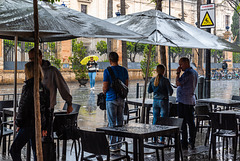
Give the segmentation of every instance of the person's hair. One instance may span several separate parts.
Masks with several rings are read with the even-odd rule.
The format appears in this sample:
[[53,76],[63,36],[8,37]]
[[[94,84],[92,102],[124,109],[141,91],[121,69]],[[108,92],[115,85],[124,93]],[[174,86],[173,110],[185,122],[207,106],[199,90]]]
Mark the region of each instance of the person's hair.
[[[33,78],[34,76],[34,62],[29,62],[25,64],[25,74],[27,79]],[[41,66],[39,64],[39,78],[42,79],[43,78],[43,74]]]
[[109,55],[109,60],[111,60],[113,62],[118,62],[119,58],[118,54],[115,52],[110,52]]
[[181,60],[182,62],[190,64],[189,58],[185,57],[180,58],[180,62]]
[[160,64],[156,67],[156,71],[158,74],[155,79],[154,82],[154,86],[158,86],[160,80],[160,76],[162,76],[164,74],[165,70],[166,69],[164,65]]
[[[29,52],[30,53],[34,53],[35,51],[33,47]],[[42,53],[40,49],[39,50],[39,56],[42,56]]]

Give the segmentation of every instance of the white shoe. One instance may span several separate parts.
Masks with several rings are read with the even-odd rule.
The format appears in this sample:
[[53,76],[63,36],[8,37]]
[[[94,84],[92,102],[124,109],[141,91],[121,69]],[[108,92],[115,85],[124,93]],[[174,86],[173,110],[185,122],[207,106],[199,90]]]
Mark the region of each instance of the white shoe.
[[93,88],[90,88],[90,90],[93,90]]
[[93,91],[95,88],[96,87],[92,87]]

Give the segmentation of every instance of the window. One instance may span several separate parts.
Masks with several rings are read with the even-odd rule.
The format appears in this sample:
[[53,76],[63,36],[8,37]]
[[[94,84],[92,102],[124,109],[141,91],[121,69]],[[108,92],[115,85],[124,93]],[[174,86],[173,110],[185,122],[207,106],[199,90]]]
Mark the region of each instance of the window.
[[227,25],[228,27],[230,22],[229,19],[230,21],[230,16],[229,15],[225,15],[225,28]]
[[86,15],[87,13],[87,5],[85,5],[81,4],[81,12],[85,13]]

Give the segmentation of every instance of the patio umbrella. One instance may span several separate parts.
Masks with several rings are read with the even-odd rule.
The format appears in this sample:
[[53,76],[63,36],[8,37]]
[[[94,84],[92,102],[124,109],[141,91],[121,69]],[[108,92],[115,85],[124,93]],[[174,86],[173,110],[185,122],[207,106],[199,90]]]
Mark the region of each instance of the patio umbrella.
[[15,100],[14,111],[16,111],[16,82],[17,76],[16,72],[17,68],[17,40],[33,42],[36,40],[34,33],[39,34],[39,42],[45,42],[58,41],[71,39],[79,37],[87,37],[110,38],[132,38],[141,37],[141,35],[135,33],[112,24],[105,21],[68,8],[59,5],[53,4],[46,2],[39,2],[36,0],[34,0],[34,7],[38,8],[38,20],[37,27],[34,25],[36,21],[33,15],[36,15],[33,8],[33,0],[1,0],[0,3],[0,38],[5,39],[15,40],[15,70],[14,74],[15,79],[14,84],[14,96]]
[[[121,39],[121,40],[147,44],[168,46],[188,48],[217,49],[215,50],[219,50],[240,51],[240,47],[237,46],[218,37],[200,29],[193,26],[183,21],[178,18],[168,15],[158,10],[149,10],[145,11],[116,17],[107,19],[107,21],[122,27],[143,35],[146,38],[140,39]],[[143,97],[143,102],[142,106],[144,107],[146,92],[147,78],[145,81]],[[148,76],[150,53],[151,50],[149,50],[146,74],[146,78]],[[145,112],[142,107],[141,122],[144,122]]]
[[[140,37],[140,35],[100,19],[86,14],[60,5],[48,3],[49,2],[38,1],[39,23],[39,41],[44,42],[59,41],[71,39],[79,37],[85,37],[108,38],[133,38]],[[33,33],[34,33],[33,4],[33,0],[2,0],[0,3],[0,38],[14,40],[14,36],[18,36],[18,40],[23,41],[29,41],[33,42],[34,38]]]
[[124,41],[127,41],[143,43],[156,45],[171,46],[175,47],[192,48],[211,49],[233,51],[240,51],[240,47],[236,45],[222,39],[205,31],[195,27],[183,21],[178,18],[168,15],[158,10],[147,10],[149,11],[140,12],[127,15],[119,16],[112,18],[107,19],[107,21],[140,34],[141,34],[147,38],[141,39],[124,39]]
[[89,62],[87,61],[90,61],[92,57],[94,61],[96,61],[100,58],[99,57],[94,55],[89,55],[91,56],[88,56],[82,59],[80,63],[83,65],[85,65]]

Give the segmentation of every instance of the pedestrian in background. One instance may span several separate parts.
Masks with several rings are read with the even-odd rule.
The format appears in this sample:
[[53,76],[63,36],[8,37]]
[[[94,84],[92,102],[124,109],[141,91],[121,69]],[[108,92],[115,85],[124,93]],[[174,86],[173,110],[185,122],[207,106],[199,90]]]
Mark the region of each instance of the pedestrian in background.
[[[29,140],[33,151],[34,161],[37,161],[36,155],[35,132],[35,125],[34,102],[34,62],[29,62],[25,64],[25,72],[26,80],[23,86],[22,91],[21,97],[19,105],[18,112],[15,123],[16,123],[17,129],[17,135],[11,147],[10,151],[13,161],[21,161],[21,150]],[[42,136],[47,136],[47,128],[49,124],[50,118],[50,113],[49,109],[50,103],[50,94],[49,90],[45,87],[41,81],[43,77],[41,67],[39,67],[40,78],[39,87],[40,104],[41,118]]]
[[94,90],[95,89],[94,85],[95,87],[95,80],[96,74],[98,71],[98,66],[97,62],[92,58],[94,57],[90,57],[90,61],[88,61],[87,65],[88,73],[90,80],[90,84],[91,90]]
[[[190,144],[191,148],[192,149],[196,148],[195,147],[196,129],[194,119],[194,106],[196,103],[195,90],[197,85],[198,73],[191,67],[190,66],[190,62],[188,58],[184,57],[182,57],[179,61],[179,66],[177,69],[177,79],[176,77],[177,92],[178,112],[179,118],[183,118],[182,131],[182,148],[186,150],[187,148],[188,150],[188,144]],[[188,133],[187,126],[188,125],[189,131],[189,135],[190,137],[188,142]],[[180,78],[181,71],[185,71],[184,72]]]
[[[49,107],[51,111],[50,116],[51,118],[50,123],[48,129],[48,137],[53,138],[53,126],[54,108],[56,104],[56,102],[57,90],[58,90],[62,98],[66,101],[68,106],[67,109],[67,113],[68,113],[72,112],[73,108],[72,107],[72,96],[71,96],[69,88],[62,75],[58,69],[56,67],[52,66],[48,60],[43,60],[42,57],[42,53],[40,49],[39,51],[39,64],[41,65],[43,72],[44,76],[42,82],[49,90],[50,92],[50,105]],[[30,61],[34,61],[34,48],[32,48],[29,52],[29,59]]]
[[[103,93],[106,94],[106,106],[108,121],[108,126],[111,127],[118,126],[122,126],[123,124],[123,110],[125,105],[125,101],[121,97],[117,96],[116,92],[111,88],[111,84],[113,80],[107,68],[104,70],[103,79]],[[113,72],[116,78],[120,79],[127,87],[128,85],[128,80],[129,78],[127,69],[123,67],[118,65],[119,56],[116,52],[112,52],[110,53],[109,54],[109,61]],[[122,137],[110,136],[110,144],[113,144],[121,141]],[[119,151],[121,147],[122,146],[114,146],[116,147],[111,147],[110,151]]]
[[[173,90],[171,85],[169,81],[170,80],[163,76],[165,72],[165,66],[160,64],[156,68],[157,76],[151,79],[148,88],[148,92],[151,93],[153,92],[153,125],[155,125],[158,117],[168,117],[169,115],[169,95],[170,97],[173,93]],[[164,142],[164,138],[162,137],[161,136],[160,140],[163,144]]]

